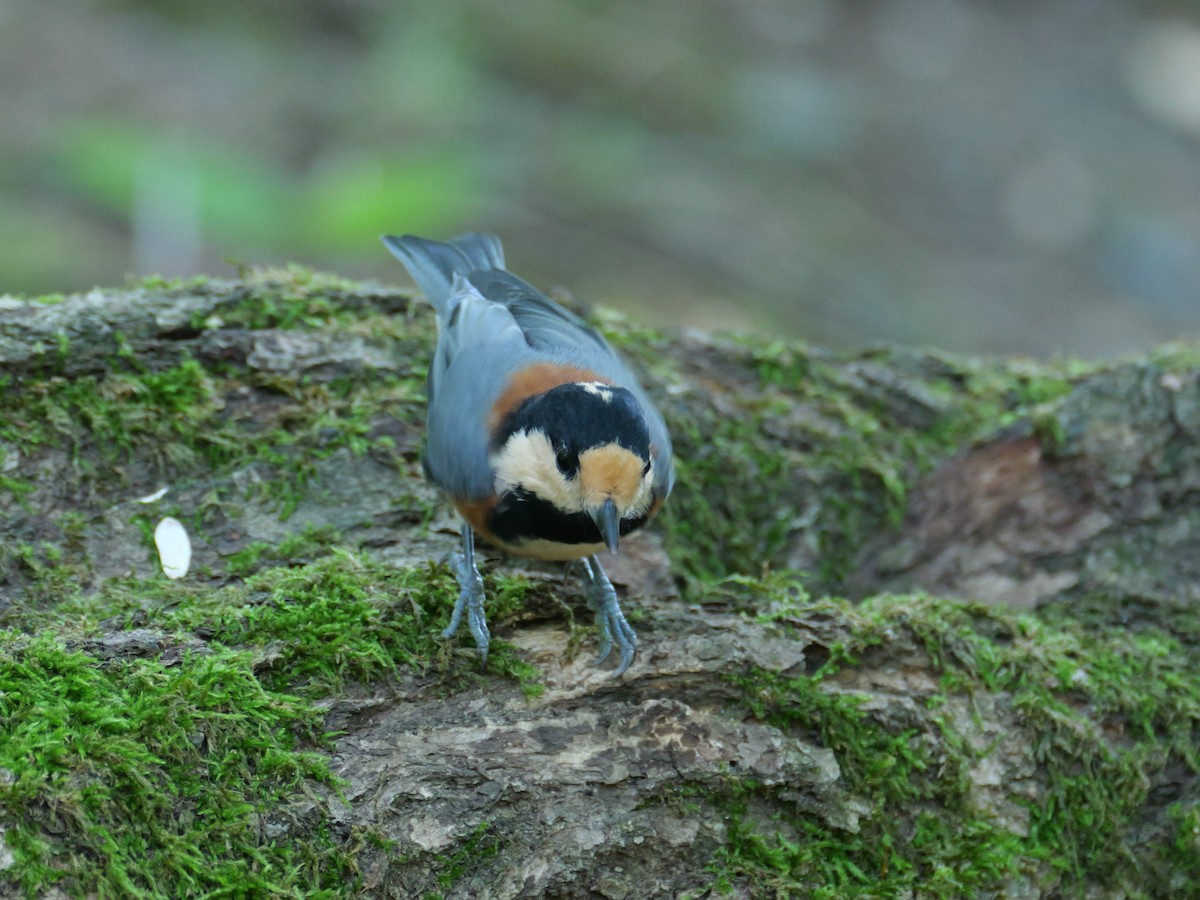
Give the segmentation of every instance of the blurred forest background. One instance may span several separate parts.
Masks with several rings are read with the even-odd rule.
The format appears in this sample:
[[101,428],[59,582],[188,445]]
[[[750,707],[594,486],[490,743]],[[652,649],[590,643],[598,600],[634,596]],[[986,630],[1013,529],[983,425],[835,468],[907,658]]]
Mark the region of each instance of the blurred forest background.
[[406,281],[376,239],[385,230],[445,237],[472,227],[500,232],[515,270],[543,288],[562,285],[583,302],[616,305],[652,322],[702,327],[739,326],[844,346],[885,339],[961,350],[1109,356],[1200,330],[1200,5],[1120,0],[470,0],[0,0],[0,292],[47,293],[120,283],[127,274],[232,274],[228,258],[251,264],[304,263],[351,276]]

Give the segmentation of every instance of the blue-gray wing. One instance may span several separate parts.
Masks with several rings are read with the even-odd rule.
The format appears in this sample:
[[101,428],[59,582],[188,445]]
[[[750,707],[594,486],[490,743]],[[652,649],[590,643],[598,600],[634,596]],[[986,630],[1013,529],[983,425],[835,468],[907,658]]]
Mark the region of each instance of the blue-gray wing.
[[469,280],[482,296],[507,308],[525,335],[527,343],[534,349],[555,353],[566,347],[581,347],[615,357],[614,351],[597,331],[580,318],[513,274],[503,269],[491,269],[471,272]]
[[493,405],[513,371],[536,358],[527,345],[522,331],[506,308],[484,298],[458,274],[454,279],[429,372],[429,399],[427,429],[426,467],[433,480],[458,500],[482,499],[494,491],[489,461],[488,418]]

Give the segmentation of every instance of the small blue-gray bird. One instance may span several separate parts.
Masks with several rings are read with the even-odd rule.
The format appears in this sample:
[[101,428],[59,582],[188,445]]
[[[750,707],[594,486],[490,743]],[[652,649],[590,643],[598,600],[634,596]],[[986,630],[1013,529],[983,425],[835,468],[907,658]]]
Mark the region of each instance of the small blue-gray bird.
[[501,242],[492,234],[468,233],[443,243],[410,236],[384,236],[384,244],[402,262],[437,313],[438,339],[428,374],[426,473],[450,498],[463,519],[463,553],[454,560],[461,590],[444,637],[453,636],[465,614],[481,658],[486,661],[490,639],[483,607],[483,583],[474,562],[474,533],[513,555],[559,561],[583,559],[590,606],[595,610],[600,638],[599,665],[616,645],[620,659],[613,677],[619,677],[633,661],[637,639],[596,556],[603,548],[616,553],[620,537],[641,527],[655,515],[673,486],[672,444],[663,418],[615,351],[595,329],[505,269]]

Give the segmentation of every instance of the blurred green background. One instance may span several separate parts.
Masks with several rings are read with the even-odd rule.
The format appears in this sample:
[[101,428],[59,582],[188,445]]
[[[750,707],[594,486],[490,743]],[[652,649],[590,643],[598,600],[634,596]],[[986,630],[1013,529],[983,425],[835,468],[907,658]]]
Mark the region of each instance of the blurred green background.
[[395,283],[406,280],[376,240],[384,230],[443,236],[478,227],[502,234],[512,268],[542,287],[564,286],[580,300],[622,307],[651,322],[708,328],[733,325],[840,345],[890,340],[968,350],[1107,356],[1200,330],[1200,13],[1194,3],[1133,3],[1110,0],[690,0],[443,0],[423,3],[358,0],[0,0],[0,292],[46,293],[117,284],[128,274],[230,274],[229,257],[248,264],[301,263]]

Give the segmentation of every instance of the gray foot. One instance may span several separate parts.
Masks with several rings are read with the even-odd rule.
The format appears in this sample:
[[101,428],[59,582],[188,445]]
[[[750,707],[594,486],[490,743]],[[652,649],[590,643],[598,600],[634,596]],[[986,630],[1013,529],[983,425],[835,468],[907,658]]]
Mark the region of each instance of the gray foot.
[[450,559],[460,586],[460,592],[447,627],[442,633],[443,638],[450,638],[457,632],[465,609],[467,615],[468,625],[480,655],[482,665],[486,666],[490,640],[490,636],[483,607],[484,589],[482,578],[474,564],[473,541],[470,530],[464,526],[464,553],[451,555]]
[[619,663],[612,677],[617,679],[626,671],[634,659],[637,643],[636,634],[621,610],[615,590],[595,556],[582,560],[588,577],[587,598],[589,607],[595,611],[597,627],[600,637],[600,649],[595,664],[600,665],[608,658],[615,643],[619,653]]

